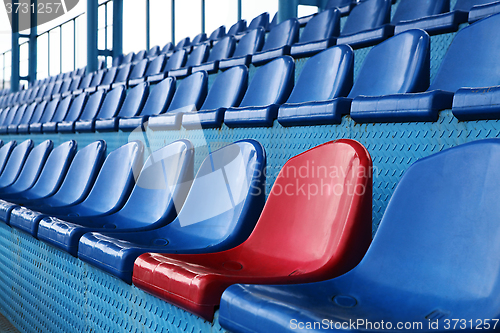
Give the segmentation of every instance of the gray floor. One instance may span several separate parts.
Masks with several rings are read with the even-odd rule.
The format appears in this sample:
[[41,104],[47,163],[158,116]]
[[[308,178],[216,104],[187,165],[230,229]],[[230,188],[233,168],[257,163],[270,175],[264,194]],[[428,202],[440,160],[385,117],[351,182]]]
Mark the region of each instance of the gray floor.
[[0,333],[19,333],[19,331],[3,316],[0,312]]

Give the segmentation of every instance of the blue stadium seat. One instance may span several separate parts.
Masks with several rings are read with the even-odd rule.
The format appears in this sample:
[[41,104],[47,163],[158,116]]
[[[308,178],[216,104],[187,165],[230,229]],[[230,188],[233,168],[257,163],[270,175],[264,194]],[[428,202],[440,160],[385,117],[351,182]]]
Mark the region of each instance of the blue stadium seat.
[[[45,211],[57,211],[61,208],[66,209],[82,202],[88,195],[93,185],[100,170],[106,155],[106,143],[103,141],[96,141],[79,150],[75,155],[64,178],[60,187],[54,195],[37,199],[33,197],[32,199],[22,203],[34,210],[23,207],[6,208],[4,215],[4,221],[8,220],[11,226],[24,231],[35,237],[37,236],[38,226],[39,221],[47,215],[38,212]],[[11,211],[9,218],[8,211]]]
[[112,88],[115,88],[120,85],[123,85],[127,87],[131,84],[130,83],[131,79],[132,81],[140,79],[144,79],[145,72],[148,65],[148,59],[144,59],[134,64],[132,70],[131,70],[129,75],[126,80],[122,81],[116,82],[112,85]]
[[114,59],[113,60],[112,67],[118,67],[126,64],[131,63],[134,56],[135,55],[134,52],[131,52],[126,55],[122,55]]
[[340,11],[336,8],[331,8],[317,14],[307,23],[300,36],[299,41],[291,46],[290,53],[294,58],[309,57],[336,44],[336,38],[340,32]]
[[342,16],[348,15],[357,3],[355,0],[329,0],[326,5],[324,9],[338,8]]
[[[39,93],[35,99],[35,102],[40,102],[48,97],[50,97],[55,84],[56,83],[50,83],[46,85],[44,90],[40,90]],[[17,96],[21,96],[23,95],[19,95]]]
[[223,25],[221,25],[221,26],[215,29],[210,35],[207,41],[210,45],[212,47],[215,43],[226,35],[226,27]]
[[174,44],[173,46],[172,42],[167,42],[169,43],[165,44],[160,53],[166,55],[170,55],[174,50]]
[[104,89],[109,90],[114,88],[120,85],[126,85],[127,81],[132,70],[132,66],[135,66],[132,64],[128,64],[121,66],[117,69],[117,73],[115,77],[115,80],[109,85],[108,85],[101,83],[101,85],[97,88],[101,89]]
[[[218,320],[223,328],[232,332],[297,332],[298,323],[326,322],[331,331],[347,331],[345,323],[361,321],[356,331],[381,332],[374,325],[368,326],[366,322],[391,323],[394,332],[398,322],[410,324],[411,331],[463,331],[452,328],[453,323],[465,320],[474,327],[487,328],[483,318],[499,318],[500,262],[497,253],[500,232],[499,213],[496,202],[500,194],[500,169],[492,167],[500,157],[500,141],[494,139],[473,142],[449,149],[418,161],[407,170],[398,184],[386,209],[379,228],[367,253],[358,266],[342,276],[322,282],[286,286],[236,285],[228,287],[222,296]],[[495,320],[490,320],[489,331],[494,331]]]
[[[196,112],[190,112],[184,113],[182,120],[182,125],[188,129],[194,129],[220,127],[223,121],[225,110],[230,107],[234,107],[239,105],[246,91],[248,83],[248,68],[242,65],[233,67],[224,72],[220,73],[216,78],[200,110]],[[226,37],[232,38],[230,35]]]
[[119,120],[119,129],[125,131],[131,131],[137,128],[142,128],[144,122],[146,122],[150,116],[161,114],[165,112],[170,104],[176,88],[176,80],[172,77],[168,77],[151,88],[149,95],[142,110],[139,114],[136,114],[129,117],[122,116]]
[[153,84],[157,83],[163,80],[168,76],[168,72],[184,67],[186,63],[187,59],[187,54],[186,50],[179,50],[172,54],[168,59],[165,65],[162,73],[147,77],[147,81]]
[[412,29],[418,28],[418,23],[420,19],[449,12],[450,8],[450,0],[417,1],[407,0],[401,0],[395,12],[391,21],[391,24],[395,26],[395,34]]
[[[41,132],[46,133],[55,133],[57,129],[57,123],[62,122],[67,115],[68,111],[73,104],[71,96],[68,96],[61,101],[60,101],[54,115],[50,121],[41,124]],[[76,103],[80,102],[81,103],[80,107],[85,103],[86,99],[86,94],[82,94],[81,98],[75,97]],[[30,125],[30,130],[32,133],[39,132],[37,123]]]
[[337,44],[348,44],[354,48],[358,48],[365,47],[377,44],[382,41],[393,35],[394,30],[394,26],[390,25],[391,0],[368,0],[359,4],[353,8],[348,17],[340,35],[337,39]]
[[209,44],[200,44],[196,46],[195,45],[192,51],[188,57],[187,61],[183,67],[181,68],[170,70],[168,71],[168,75],[171,76],[178,77],[178,78],[187,76],[191,74],[191,70],[193,66],[197,66],[203,63],[207,60],[209,53]]
[[187,47],[189,53],[191,52],[193,47],[198,45],[206,41],[207,40],[207,36],[206,33],[201,33],[197,35],[191,40],[191,42],[188,46],[183,47],[185,48]]
[[[266,163],[264,148],[257,141],[249,139],[236,142],[209,154],[201,165],[184,204],[173,222],[152,230],[132,233],[94,232],[85,234],[80,240],[78,254],[79,258],[96,266],[101,269],[118,277],[128,283],[132,283],[132,272],[135,259],[142,253],[150,252],[171,253],[208,253],[222,251],[238,245],[247,239],[260,215],[265,199],[265,181],[264,170]],[[157,176],[146,174],[144,178],[150,177],[156,181]],[[156,190],[161,197],[169,195]],[[132,227],[138,224],[131,221],[127,223]],[[155,197],[154,193],[148,197]],[[149,206],[149,202],[143,204]]]
[[437,121],[440,110],[453,108],[454,115],[461,120],[470,120],[499,118],[500,111],[495,100],[496,96],[500,96],[496,87],[500,84],[500,80],[493,73],[500,69],[497,59],[497,55],[500,49],[500,38],[489,33],[500,27],[500,13],[477,22],[459,31],[452,42],[431,85],[425,92],[417,94],[403,94],[375,97],[363,97],[355,98],[351,110],[351,117],[358,122],[389,121]]
[[269,29],[268,28],[269,22],[269,13],[265,12],[255,17],[250,23],[247,28],[247,31],[259,28],[260,27],[261,27],[265,30]]
[[[108,71],[107,69],[102,69],[104,70],[99,70],[93,73],[91,82],[90,83],[87,87],[83,89],[84,92],[91,93],[96,91],[98,86],[102,83]],[[109,74],[107,80],[114,80],[114,78],[116,74],[116,69],[112,69]],[[82,92],[81,88],[80,91],[73,92],[75,93],[73,94],[78,94]]]
[[59,101],[58,99],[54,99],[43,106],[39,104],[35,110],[31,118],[28,123],[18,125],[17,130],[18,134],[25,133],[32,133],[30,130],[32,125],[36,124],[40,124],[40,130],[41,128],[42,117],[48,117],[43,120],[48,118],[51,119],[54,113],[57,108]]
[[15,198],[25,193],[34,186],[37,180],[53,147],[53,143],[52,140],[45,140],[32,149],[29,153],[15,181],[8,186],[0,187],[0,198],[7,200],[15,200]]
[[227,59],[222,59],[219,63],[219,68],[223,70],[232,67],[242,65],[250,66],[252,55],[261,50],[264,44],[265,38],[265,32],[263,28],[258,28],[249,31],[241,37],[231,58]]
[[21,106],[16,113],[16,115],[12,121],[10,125],[7,126],[7,133],[12,134],[17,134],[17,126],[20,124],[28,123],[36,108],[41,107],[39,108],[45,107],[46,103],[46,101],[40,101],[39,103],[35,102],[24,108],[24,110]]
[[[53,95],[57,95],[60,91],[61,88],[63,84],[63,81],[56,81],[53,86],[52,89],[48,95],[44,96],[44,98],[43,99],[47,101],[51,100]],[[25,97],[27,96],[26,94]]]
[[180,129],[183,114],[186,112],[196,111],[200,109],[207,95],[208,80],[208,76],[205,71],[201,71],[192,74],[180,82],[177,88],[170,104],[165,114],[154,117],[150,117],[148,123],[148,128],[153,130]]
[[131,87],[135,86],[147,80],[148,77],[151,76],[159,74],[162,72],[165,65],[165,55],[162,54],[156,57],[150,58],[145,71],[142,77],[133,79],[131,74],[131,77],[128,82],[128,86]]
[[500,1],[496,0],[469,0],[469,3],[466,8],[469,10],[468,20],[469,24],[488,16],[500,13]]
[[56,93],[53,92],[52,95],[52,99],[61,97],[63,93],[67,93],[69,90],[71,86],[73,79],[69,78],[63,81],[61,86],[58,92]]
[[98,112],[104,99],[105,94],[104,90],[100,89],[89,96],[84,106],[79,103],[82,101],[78,99],[80,96],[74,99],[70,109],[64,121],[57,124],[57,132],[62,133],[73,133],[75,130],[75,123],[79,120],[85,121],[94,119]]
[[[117,87],[109,91],[105,96],[101,106],[98,111],[92,115],[88,114],[82,113],[80,120],[74,123],[74,128],[76,132],[91,132],[95,131],[95,123],[96,119],[109,119],[115,117],[119,111],[122,105],[126,95],[124,86],[117,86]],[[86,104],[89,104],[92,97],[91,96]]]
[[118,131],[119,119],[124,117],[127,118],[133,117],[140,113],[145,103],[148,96],[149,88],[148,84],[145,82],[137,85],[133,88],[129,90],[117,115],[110,117],[106,118],[102,118],[101,113],[106,101],[104,103],[98,116],[100,117],[95,122],[95,130],[100,132],[107,131]]
[[41,221],[39,232],[44,232],[46,227],[53,227],[51,234],[56,235],[63,225],[69,226],[69,232],[59,236],[59,242],[75,249],[75,256],[80,238],[87,232],[96,231],[105,232],[113,228],[117,232],[131,232],[135,233],[161,227],[173,221],[182,207],[193,178],[194,151],[191,142],[184,140],[180,140],[152,153],[146,162],[140,174],[129,198],[121,210],[113,214],[101,217],[81,219],[78,225],[53,218],[47,218]]
[[134,55],[131,62],[134,63],[140,62],[141,61],[145,58],[146,54],[146,51],[144,50],[142,50],[140,51]]
[[245,31],[247,27],[247,23],[246,20],[242,19],[233,24],[227,32],[227,35],[232,36],[234,36],[244,32]]
[[6,114],[5,118],[0,127],[0,134],[7,134],[8,129],[8,125],[10,125],[13,121],[17,114],[19,113],[22,115],[27,106],[28,105],[25,104],[21,105],[16,105],[12,106],[5,110]]
[[252,80],[242,101],[238,107],[227,108],[224,117],[225,124],[230,127],[244,127],[267,126],[272,126],[274,120],[277,116],[279,106],[286,101],[293,88],[294,74],[295,67],[293,58],[289,56],[284,56],[278,58],[259,68],[254,75]]
[[157,57],[160,53],[160,47],[157,45],[150,48],[145,56],[148,59]]
[[0,175],[0,189],[6,188],[14,183],[17,179],[24,165],[27,158],[32,150],[34,145],[32,140],[28,139],[17,145],[13,149],[6,163],[3,171]]
[[[119,69],[123,68],[125,67],[114,67],[107,69],[103,77],[101,83],[95,88],[100,89],[104,89],[108,90],[112,87],[111,86],[115,81],[118,74]],[[128,65],[122,65],[125,66],[130,66],[130,64],[126,64]],[[87,92],[91,92],[92,91],[84,90]]]
[[279,24],[272,29],[267,36],[262,50],[252,55],[252,63],[256,66],[262,65],[277,57],[290,54],[290,46],[299,40],[299,24],[296,18],[291,18]]
[[184,48],[189,46],[191,44],[190,39],[190,37],[185,37],[185,38],[179,41],[175,47],[174,50],[177,51],[184,49]]
[[192,67],[191,70],[193,72],[201,71],[203,70],[210,74],[213,74],[217,72],[219,68],[219,64],[220,60],[230,58],[233,54],[236,46],[236,42],[234,36],[226,36],[221,39],[213,46],[207,59],[202,64]]
[[[94,73],[89,73],[90,74],[85,75],[80,81],[79,85],[74,89],[71,92],[72,95],[78,95],[82,93],[85,89],[89,87],[92,82],[94,74]],[[64,94],[63,93],[63,97],[67,97],[69,94],[70,96],[69,92]],[[100,72],[95,72],[95,73],[96,74]]]
[[[26,128],[26,131],[29,131],[29,133],[42,133],[42,123],[46,123],[51,121],[55,114],[57,109],[59,108],[60,99],[56,98],[49,102],[46,107],[41,116],[36,122],[34,116],[30,123],[28,128]],[[25,130],[21,124],[18,128],[18,132],[23,132]],[[61,106],[66,108],[69,106],[69,102],[64,101],[64,103],[67,103],[67,106]],[[68,97],[68,100],[72,99]]]
[[339,45],[324,51],[310,58],[306,63],[301,73],[293,90],[285,104],[281,105],[278,112],[278,122],[284,126],[316,125],[321,124],[340,124],[342,115],[348,113],[350,105],[350,100],[346,97],[351,89],[353,82],[354,56],[353,49],[346,45]]
[[9,158],[11,154],[17,143],[14,139],[4,144],[0,147],[0,175],[2,174]]

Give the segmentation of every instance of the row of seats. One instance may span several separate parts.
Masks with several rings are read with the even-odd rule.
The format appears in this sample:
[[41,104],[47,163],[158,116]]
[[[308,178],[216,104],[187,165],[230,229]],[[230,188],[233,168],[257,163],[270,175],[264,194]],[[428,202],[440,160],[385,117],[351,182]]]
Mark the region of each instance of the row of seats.
[[210,153],[193,179],[193,146],[188,140],[179,140],[153,153],[141,168],[142,144],[132,141],[105,156],[105,142],[98,141],[76,151],[76,143],[70,140],[53,149],[49,140],[34,147],[30,139],[18,145],[12,141],[0,147],[0,219],[13,227],[28,233],[142,289],[208,320],[212,320],[215,308],[220,304],[219,323],[231,332],[293,332],[299,328],[307,331],[344,330],[346,323],[355,322],[359,330],[374,332],[379,331],[382,318],[386,326],[408,321],[414,331],[428,329],[446,331],[447,321],[464,320],[477,328],[495,331],[500,310],[497,299],[500,262],[496,253],[500,229],[495,201],[499,194],[500,172],[490,166],[500,157],[500,139],[477,141],[443,151],[418,161],[408,169],[400,181],[386,210],[375,238],[371,243],[371,159],[366,149],[354,140],[343,139],[318,146],[292,158],[282,168],[264,204],[265,149],[255,140],[242,140]]

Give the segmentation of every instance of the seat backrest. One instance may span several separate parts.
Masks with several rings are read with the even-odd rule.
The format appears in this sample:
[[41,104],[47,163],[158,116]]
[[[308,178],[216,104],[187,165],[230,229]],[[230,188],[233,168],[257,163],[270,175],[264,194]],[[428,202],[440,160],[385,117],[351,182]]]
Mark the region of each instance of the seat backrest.
[[146,55],[146,51],[144,50],[139,51],[137,54],[136,53],[132,59],[132,62],[138,62],[143,60]]
[[25,140],[14,148],[5,166],[4,170],[0,176],[0,187],[5,187],[10,185],[17,179],[26,159],[30,152],[33,148],[33,140]]
[[183,49],[181,49],[172,54],[167,61],[166,66],[165,64],[164,72],[166,72],[172,70],[178,69],[184,66],[187,60],[187,51]]
[[[20,107],[19,105],[15,105],[6,110],[7,111],[6,116],[3,122],[2,121],[2,126],[6,126],[10,125],[12,121],[16,115],[19,108]],[[20,106],[24,108],[27,106],[23,105],[25,106]]]
[[144,77],[146,77],[157,74],[161,73],[164,67],[165,63],[165,54],[161,54],[156,57],[151,59],[148,64],[147,67]]
[[433,15],[449,12],[450,8],[450,1],[448,0],[419,1],[408,0],[401,0],[392,18],[391,23],[393,24],[397,24],[403,21],[413,20],[422,18]]
[[173,46],[172,42],[169,42],[162,48],[161,53],[164,54],[165,54],[174,50],[174,44]]
[[73,91],[77,89],[80,85],[82,78],[78,76],[72,78],[70,88],[69,86],[68,91]]
[[392,2],[391,0],[369,0],[360,3],[352,9],[342,30],[342,35],[354,34],[362,31],[376,28],[390,22],[390,14]]
[[233,54],[234,58],[253,54],[261,50],[264,44],[265,36],[265,32],[263,28],[258,28],[249,31],[241,38]]
[[269,13],[265,12],[252,19],[252,20],[248,26],[247,30],[250,30],[255,29],[261,27],[265,30],[267,30],[269,23]]
[[48,122],[48,121],[59,122],[63,121],[66,116],[67,113],[72,100],[72,96],[67,96],[67,97],[63,99],[58,103],[57,108],[54,113],[52,117],[53,118],[48,119],[48,113],[46,119],[44,114],[43,120],[41,120],[41,123]]
[[49,122],[52,118],[58,106],[60,100],[61,99],[57,98],[50,101],[45,108],[43,112],[38,119],[36,118],[34,114],[30,123],[42,123]]
[[448,50],[441,63],[441,65],[429,90],[438,89],[454,92],[462,87],[487,87],[499,85],[500,81],[498,73],[500,73],[500,64],[498,61],[498,55],[500,51],[500,35],[488,33],[497,30],[500,25],[500,14],[496,14],[475,23],[459,31],[454,38]]
[[192,74],[180,82],[177,88],[170,104],[166,112],[187,112],[200,109],[203,102],[207,95],[208,79],[208,74],[204,71],[200,71]]
[[197,35],[196,35],[191,42],[191,45],[197,45],[207,40],[207,36],[206,33],[201,33]]
[[105,213],[111,213],[121,208],[129,196],[135,182],[134,175],[138,173],[142,165],[143,155],[143,144],[138,141],[133,141],[122,146],[109,153],[104,162],[92,188],[86,199],[80,204],[81,210],[86,211],[91,213],[85,215],[93,215]]
[[[86,104],[88,99],[88,95],[86,93],[82,93],[74,98],[71,103],[71,106],[64,119],[64,121],[74,121],[78,120]],[[54,121],[56,121],[55,118]]]
[[264,203],[264,192],[265,177],[263,171],[266,164],[265,152],[261,144],[254,140],[249,139],[235,142],[213,152],[203,161],[196,175],[183,207],[179,213],[177,219],[167,226],[170,235],[175,234],[183,245],[190,244],[199,249],[219,243],[231,239],[232,246],[239,244],[249,235],[255,224]]
[[[96,87],[100,85],[107,70],[105,69],[101,70],[100,70],[93,73],[92,80],[90,83],[90,85],[88,87]],[[85,88],[87,88],[86,87],[82,87]]]
[[148,95],[149,89],[147,82],[143,82],[128,91],[118,114],[118,117],[132,117],[138,115],[141,111],[146,101]]
[[104,90],[99,90],[94,93],[90,95],[81,113],[79,120],[91,120],[95,118],[97,114],[101,107],[102,103],[103,102],[105,93]]
[[[48,105],[47,101],[42,101],[44,102],[39,103],[35,109],[32,115],[29,119],[25,119],[23,116],[23,121],[22,119],[21,124],[35,123],[39,122],[40,119],[42,115],[45,111]],[[52,107],[54,107],[53,102],[51,106]]]
[[324,11],[315,15],[312,19],[310,19],[304,28],[299,38],[299,42],[303,43],[323,40],[334,36],[338,36],[340,32],[340,11],[336,8],[332,8]]
[[44,166],[40,173],[38,179],[34,185],[29,191],[30,193],[30,197],[41,198],[53,195],[59,188],[73,159],[77,149],[77,144],[75,140],[70,140],[63,143],[52,150],[47,158]]
[[146,116],[157,115],[165,112],[170,104],[176,89],[176,82],[175,78],[171,77],[167,77],[155,86],[151,87],[149,95],[142,110],[140,114],[142,116]]
[[56,82],[55,82],[52,90],[50,94],[52,95],[57,94],[59,93],[63,83],[63,81],[58,81]]
[[7,116],[10,111],[10,109],[11,108],[8,107],[4,108],[4,109],[0,111],[0,125],[2,125],[5,120]]
[[273,104],[281,104],[285,102],[293,88],[294,72],[295,67],[293,58],[286,56],[276,58],[276,59],[258,68],[254,75],[252,80],[242,101],[239,107],[260,106],[265,106]]
[[25,191],[29,189],[34,185],[38,178],[48,156],[53,147],[53,144],[52,140],[45,140],[32,149],[26,159],[24,165],[19,173],[19,175],[15,182],[9,187],[9,191],[16,193],[18,192]]
[[183,49],[185,47],[190,45],[190,37],[185,37],[185,38],[179,41],[175,47],[176,52],[177,51]]
[[200,110],[214,110],[220,108],[227,108],[239,105],[246,91],[248,83],[248,70],[246,66],[235,66],[218,75],[213,83],[211,88]]
[[123,59],[123,54],[122,54],[118,56],[114,58],[113,57],[112,66],[113,67],[118,67],[121,63]]
[[214,41],[216,41],[224,37],[226,33],[226,27],[223,25],[221,25],[221,26],[217,28],[210,34],[209,39],[209,40]]
[[126,95],[124,86],[119,86],[107,92],[98,113],[96,117],[98,119],[107,119],[115,117],[119,110],[122,105]]
[[348,97],[353,98],[360,95],[369,96],[377,96],[401,93],[409,93],[425,91],[428,87],[429,83],[430,63],[430,39],[426,32],[419,30],[410,30],[393,37],[372,48],[366,57],[351,91]]
[[68,91],[71,85],[72,81],[72,79],[65,79],[63,82],[61,87],[58,93],[62,94]]
[[372,164],[368,151],[357,141],[345,139],[326,143],[311,149],[288,160],[280,171],[268,197],[263,210],[252,234],[241,246],[248,251],[257,251],[265,256],[286,262],[300,264],[302,274],[323,266],[328,262],[339,260],[338,254],[343,252],[343,246],[338,246],[346,236],[345,230],[355,230],[361,234],[363,241],[356,245],[364,253],[371,240]]
[[[498,305],[496,296],[500,292],[499,277],[500,257],[496,255],[499,249],[500,226],[497,222],[500,218],[497,202],[500,195],[500,170],[495,166],[500,159],[500,143],[498,139],[476,141],[446,150],[419,160],[407,169],[397,186],[388,204],[373,242],[364,258],[352,273],[370,279],[370,283],[396,287],[398,300],[418,293],[439,302],[441,309],[454,309],[464,293],[468,295],[467,302],[486,305],[484,301],[489,302],[489,295],[495,295],[493,301]],[[385,292],[384,299],[392,298],[385,288],[380,289]],[[381,297],[379,291],[372,296]]]
[[147,58],[156,57],[160,53],[160,49],[158,45],[151,47],[148,51],[146,55]]
[[131,52],[126,55],[124,55],[119,65],[120,66],[131,63],[135,55],[134,52]]
[[173,220],[181,209],[193,179],[194,149],[192,143],[187,140],[178,140],[152,153],[148,158],[138,175],[136,183],[124,207],[117,214],[118,228],[158,227]]
[[118,69],[114,82],[123,82],[127,81],[131,71],[132,66],[133,65],[129,63],[118,68]]
[[117,75],[118,68],[117,67],[113,67],[108,69],[107,69],[102,80],[100,84],[103,85],[110,85],[115,82],[115,78]]
[[[89,87],[93,79],[94,73],[93,71],[93,73],[89,73],[84,76],[81,80],[79,85],[77,89],[76,87],[74,90],[79,89],[84,89]],[[96,74],[100,72],[95,72]]]
[[207,44],[202,44],[200,45],[195,47],[189,56],[187,61],[185,65],[185,67],[190,67],[199,65],[207,60],[209,52],[209,48]]
[[247,27],[247,23],[246,20],[243,19],[236,22],[236,23],[231,26],[226,35],[233,36],[240,33],[245,31]]
[[299,24],[297,18],[292,18],[282,22],[273,28],[268,35],[264,44],[262,51],[272,50],[273,49],[278,48],[295,43],[298,39],[299,33]]
[[459,10],[469,12],[472,8],[473,6],[482,5],[490,3],[496,2],[499,0],[457,0],[455,5],[454,10]]
[[52,93],[53,88],[54,90],[55,83],[49,83],[46,87],[46,88],[43,94],[43,97],[47,97],[51,95]]
[[236,42],[234,36],[226,36],[221,39],[214,45],[210,51],[209,58],[208,56],[207,62],[212,62],[224,59],[231,57],[234,52],[236,46]]
[[5,144],[0,148],[0,175],[2,174],[9,158],[13,150],[16,145],[17,144],[15,140],[12,140]]
[[344,45],[339,45],[328,49],[310,58],[306,63],[286,103],[298,103],[330,100],[337,97],[344,97],[348,95],[352,87],[353,80],[354,58],[354,53],[351,47]]
[[19,125],[21,121],[25,116],[25,115],[30,118],[33,113],[35,108],[36,108],[37,104],[36,102],[33,103],[28,106],[26,103],[18,108],[14,118],[12,120],[10,124],[11,125]]
[[147,67],[148,63],[148,59],[146,58],[144,59],[143,59],[134,65],[133,68],[130,73],[129,78],[130,79],[134,79],[141,78],[143,77]]
[[80,203],[88,194],[100,170],[106,156],[106,143],[101,140],[92,143],[80,149],[75,155],[70,165],[67,173],[58,191],[50,198],[49,205],[54,206],[54,205],[61,206]]
[[356,0],[329,0],[326,5],[325,8],[326,9],[335,8],[339,8],[347,6],[352,4]]

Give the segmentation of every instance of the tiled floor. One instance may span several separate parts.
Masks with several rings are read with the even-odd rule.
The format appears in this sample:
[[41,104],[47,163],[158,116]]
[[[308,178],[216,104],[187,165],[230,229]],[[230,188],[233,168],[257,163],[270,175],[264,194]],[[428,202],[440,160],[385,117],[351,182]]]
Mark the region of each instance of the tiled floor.
[[0,312],[0,333],[19,333],[19,331],[3,316]]

